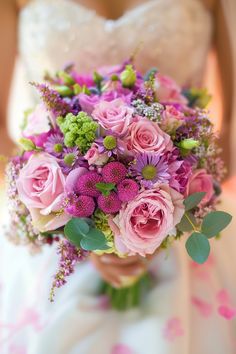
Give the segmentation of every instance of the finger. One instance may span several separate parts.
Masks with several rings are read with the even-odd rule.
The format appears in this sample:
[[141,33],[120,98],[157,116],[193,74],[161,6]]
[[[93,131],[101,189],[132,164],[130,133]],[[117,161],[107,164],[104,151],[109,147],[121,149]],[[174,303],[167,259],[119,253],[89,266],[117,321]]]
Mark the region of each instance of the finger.
[[108,255],[109,254],[105,254],[100,257],[102,262],[106,264],[115,264],[120,266],[124,266],[138,262],[140,262],[141,258],[140,256],[131,256],[124,258],[122,258],[112,254]]

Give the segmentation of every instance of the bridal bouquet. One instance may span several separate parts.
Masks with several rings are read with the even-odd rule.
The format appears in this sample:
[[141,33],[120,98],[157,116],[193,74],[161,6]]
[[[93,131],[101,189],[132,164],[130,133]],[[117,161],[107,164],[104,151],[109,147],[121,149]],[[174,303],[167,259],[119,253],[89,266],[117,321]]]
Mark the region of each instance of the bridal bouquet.
[[[22,129],[21,148],[18,155],[10,160],[8,167],[9,195],[11,203],[11,229],[9,233],[16,240],[33,245],[35,249],[43,245],[57,242],[60,259],[59,269],[54,278],[50,296],[53,300],[55,289],[66,283],[66,279],[74,270],[76,264],[86,259],[92,251],[97,254],[112,253],[120,257],[139,255],[144,259],[160,250],[169,248],[173,242],[183,237],[188,254],[196,263],[205,263],[210,251],[210,239],[217,236],[230,223],[230,214],[216,210],[220,192],[220,183],[224,174],[224,166],[217,145],[217,138],[205,107],[210,98],[206,91],[194,88],[182,89],[171,79],[152,69],[144,77],[136,70],[130,61],[118,66],[100,68],[92,75],[79,74],[71,65],[53,75],[46,74],[44,84],[32,83],[40,94],[41,102],[34,109],[27,111]],[[123,309],[139,303],[143,287],[147,282],[148,274],[124,283],[123,289],[115,289],[109,284],[104,284],[101,291],[109,296],[113,307]]]

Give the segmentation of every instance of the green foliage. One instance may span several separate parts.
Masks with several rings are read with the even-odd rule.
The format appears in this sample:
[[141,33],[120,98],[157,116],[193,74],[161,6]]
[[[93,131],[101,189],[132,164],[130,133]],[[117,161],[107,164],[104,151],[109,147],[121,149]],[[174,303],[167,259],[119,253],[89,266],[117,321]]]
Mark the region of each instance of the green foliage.
[[188,239],[186,243],[186,248],[188,253],[192,259],[196,262],[200,264],[205,262],[209,255],[210,250],[210,246],[208,238],[214,237],[218,237],[220,231],[221,231],[231,222],[232,216],[227,213],[219,211],[215,211],[211,212],[204,217],[201,228],[197,223],[195,218],[191,211],[193,209],[199,204],[204,197],[206,193],[204,192],[198,192],[193,194],[186,198],[184,202],[185,208],[185,212],[180,222],[177,226],[177,230],[182,232],[186,232],[194,231]]
[[101,90],[101,87],[103,79],[104,79],[99,73],[95,71],[93,75],[93,79],[99,91]]
[[196,262],[200,264],[204,263],[207,259],[209,255],[210,251],[210,244],[206,236],[203,234],[199,232],[194,232],[188,239],[186,243],[186,249],[190,257]]
[[78,112],[80,113],[76,116],[71,113],[68,113],[65,118],[61,117],[58,117],[57,122],[61,130],[64,135],[64,144],[68,147],[78,146],[80,150],[84,155],[91,146],[96,137],[96,133],[98,126],[98,124],[92,120],[92,118],[88,116],[85,112]]
[[133,87],[136,81],[136,72],[133,67],[132,65],[126,65],[126,67],[124,71],[122,71],[121,75],[120,73],[120,77],[123,87],[129,88]]
[[105,196],[109,196],[111,191],[114,190],[115,186],[115,184],[113,183],[105,183],[101,182],[96,184],[96,188]]
[[185,150],[191,150],[199,146],[200,144],[200,142],[194,139],[190,138],[189,139],[185,139],[183,140],[179,143],[177,145],[181,148]]
[[75,82],[71,75],[69,74],[65,71],[59,71],[58,70],[57,75],[62,81],[63,79],[64,84],[67,85],[74,85],[75,83]]
[[148,81],[158,72],[157,68],[154,67],[152,68],[147,72],[146,73],[144,76],[144,81]]
[[189,106],[192,107],[198,107],[202,109],[206,108],[211,99],[211,95],[209,95],[207,89],[203,88],[203,89],[196,88],[192,88],[188,90],[184,90],[184,92],[183,93],[188,100],[189,102]]
[[197,206],[199,204],[206,194],[206,192],[197,192],[193,194],[192,194],[189,196],[184,200],[185,210],[186,211],[190,210]]
[[29,139],[25,138],[22,137],[19,141],[20,144],[24,150],[25,151],[31,151],[36,149],[36,147],[34,143]]
[[61,95],[59,96],[65,97],[72,96],[73,94],[73,90],[69,87],[65,85],[56,85],[55,87],[54,85],[54,89]]
[[224,229],[226,228],[231,221],[233,217],[229,214],[225,212],[221,211],[213,211],[205,216],[202,223],[201,231],[209,238],[216,236]]
[[98,230],[91,221],[90,219],[82,218],[72,218],[66,225],[64,230],[65,235],[69,241],[77,247],[81,247],[85,250],[91,251],[96,250],[104,250],[108,249],[107,242],[106,238],[102,231]]
[[185,212],[180,222],[177,226],[177,229],[182,232],[187,232],[191,231],[195,229],[197,223],[195,218],[193,214],[190,212]]

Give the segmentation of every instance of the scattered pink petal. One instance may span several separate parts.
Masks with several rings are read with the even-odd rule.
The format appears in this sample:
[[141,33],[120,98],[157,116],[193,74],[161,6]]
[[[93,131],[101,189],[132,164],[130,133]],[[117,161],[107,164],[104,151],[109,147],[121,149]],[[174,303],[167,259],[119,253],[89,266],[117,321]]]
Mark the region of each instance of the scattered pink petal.
[[206,271],[208,270],[203,269],[199,269],[196,273],[196,276],[202,280],[203,281],[209,282],[210,278],[210,272]]
[[173,318],[168,320],[164,329],[164,336],[167,340],[172,341],[181,336],[184,335],[184,331],[181,324],[181,320],[179,318],[175,317]]
[[227,320],[231,320],[236,317],[236,308],[233,308],[229,306],[225,306],[223,305],[218,307],[218,311],[219,315],[223,317]]
[[217,297],[217,301],[221,304],[223,305],[230,304],[231,301],[229,292],[225,289],[223,289],[219,291],[216,296]]
[[193,305],[197,308],[201,315],[205,317],[209,317],[212,313],[212,305],[201,299],[197,297],[192,297],[191,301]]
[[111,354],[134,354],[133,350],[126,345],[122,344],[119,344],[115,345],[112,349]]
[[45,327],[46,323],[43,324],[41,320],[40,316],[37,311],[32,308],[26,308],[21,314],[20,318],[14,323],[0,323],[0,327],[9,329],[9,331],[13,333],[27,326],[32,326],[36,332],[40,331]]
[[40,315],[39,314],[35,309],[31,308],[26,308],[22,314],[18,322],[18,326],[20,327],[28,325],[32,325],[34,327],[35,331],[41,331],[44,327],[44,326],[41,321]]
[[101,310],[106,310],[110,308],[110,304],[109,297],[105,295],[101,296],[98,299],[98,301],[96,305],[96,309]]

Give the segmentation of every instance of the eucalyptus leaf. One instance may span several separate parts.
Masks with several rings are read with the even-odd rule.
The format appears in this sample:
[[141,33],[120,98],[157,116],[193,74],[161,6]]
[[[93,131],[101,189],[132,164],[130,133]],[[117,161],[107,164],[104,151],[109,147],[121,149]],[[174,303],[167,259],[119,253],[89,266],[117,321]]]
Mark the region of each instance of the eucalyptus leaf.
[[221,211],[213,211],[206,215],[203,220],[201,230],[205,235],[209,238],[213,237],[219,234],[222,230],[226,228],[231,221],[233,217],[229,214],[225,212]]
[[64,232],[66,237],[75,245],[79,247],[80,247],[80,243],[84,235],[86,235],[89,231],[90,230],[89,226],[85,220],[81,218],[73,218],[65,225]]
[[177,226],[177,229],[182,232],[192,231],[193,229],[193,225],[196,226],[196,220],[194,216],[191,212],[185,212],[185,213],[182,218],[180,222]]
[[192,209],[198,205],[204,197],[206,194],[206,192],[197,192],[193,194],[192,194],[189,196],[184,200],[185,210],[187,211]]
[[107,241],[104,234],[99,230],[95,228],[93,228],[85,235],[83,235],[83,237],[80,243],[81,247],[85,250],[91,251],[96,250],[105,250],[110,248],[106,245]]
[[205,235],[201,233],[197,232],[194,232],[188,239],[185,246],[188,253],[191,258],[196,262],[200,264],[204,263],[208,258],[210,251],[210,245],[209,241]]

